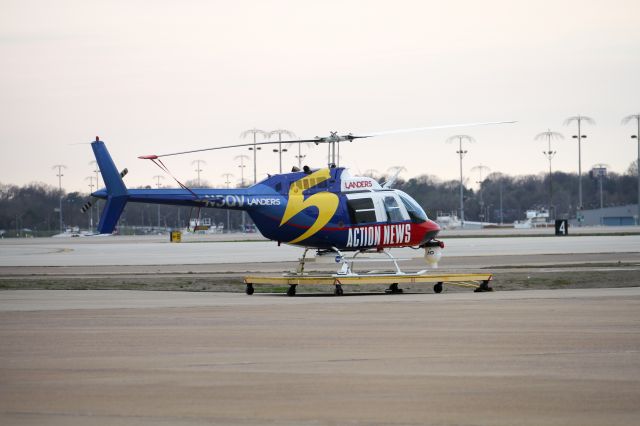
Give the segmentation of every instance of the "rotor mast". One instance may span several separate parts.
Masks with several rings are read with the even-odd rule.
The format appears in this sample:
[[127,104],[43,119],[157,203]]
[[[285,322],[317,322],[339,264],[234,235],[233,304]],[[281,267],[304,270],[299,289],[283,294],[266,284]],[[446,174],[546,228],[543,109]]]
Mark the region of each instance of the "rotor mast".
[[350,142],[357,138],[365,138],[369,136],[355,136],[351,133],[344,135],[339,135],[337,131],[332,131],[334,132],[330,132],[330,136],[322,138],[320,137],[316,137],[315,143],[318,144],[322,142],[328,143],[328,166],[339,166],[339,160],[340,156],[339,151],[339,146],[340,142],[346,141]]

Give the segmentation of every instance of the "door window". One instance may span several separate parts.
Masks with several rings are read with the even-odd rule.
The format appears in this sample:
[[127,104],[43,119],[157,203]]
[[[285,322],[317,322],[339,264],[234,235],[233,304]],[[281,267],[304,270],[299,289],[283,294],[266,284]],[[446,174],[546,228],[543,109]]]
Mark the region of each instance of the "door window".
[[364,198],[356,198],[348,199],[347,202],[349,212],[351,219],[351,221],[355,224],[367,223],[376,222],[376,212],[374,204],[372,199],[368,197]]
[[387,216],[388,222],[400,222],[406,220],[395,197],[391,195],[386,195],[383,200],[384,206]]

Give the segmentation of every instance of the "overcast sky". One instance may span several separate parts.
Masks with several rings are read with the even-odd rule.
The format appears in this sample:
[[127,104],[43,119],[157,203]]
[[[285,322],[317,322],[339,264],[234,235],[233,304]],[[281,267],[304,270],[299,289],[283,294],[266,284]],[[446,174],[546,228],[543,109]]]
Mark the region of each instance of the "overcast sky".
[[[452,134],[465,133],[476,138],[464,160],[464,173],[475,181],[470,168],[480,164],[508,174],[539,173],[548,169],[544,144],[533,137],[549,128],[564,133],[568,139],[554,143],[554,169],[577,172],[577,145],[571,138],[576,128],[563,126],[564,118],[581,113],[595,119],[596,126],[586,126],[587,141],[583,145],[583,171],[600,162],[622,173],[637,156],[637,146],[630,138],[636,126],[619,124],[625,115],[640,113],[640,2],[636,1],[296,1],[50,1],[0,1],[0,182],[20,184],[37,181],[58,185],[52,165],[65,163],[64,189],[87,191],[92,157],[89,145],[71,145],[91,141],[98,134],[107,144],[119,168],[129,167],[128,186],[150,184],[161,171],[148,161],[138,160],[137,155],[169,152],[242,142],[238,134],[251,127],[267,130],[286,128],[305,138],[336,131],[357,134],[401,128],[483,121],[518,120],[519,124],[477,128],[431,131],[357,141],[342,147],[342,162],[355,172],[373,169],[383,172],[392,166],[406,166],[405,178],[426,173],[444,179],[458,179],[457,147],[444,143]],[[182,180],[195,178],[191,161],[205,159],[203,178],[222,187],[225,172],[241,178],[234,156],[252,153],[239,149],[170,158],[166,164]],[[277,171],[277,155],[266,149],[259,153],[258,178]],[[312,148],[307,157],[310,166],[319,167],[326,164],[326,149]],[[287,170],[296,162],[292,155],[284,156]],[[253,178],[250,166],[244,177]]]

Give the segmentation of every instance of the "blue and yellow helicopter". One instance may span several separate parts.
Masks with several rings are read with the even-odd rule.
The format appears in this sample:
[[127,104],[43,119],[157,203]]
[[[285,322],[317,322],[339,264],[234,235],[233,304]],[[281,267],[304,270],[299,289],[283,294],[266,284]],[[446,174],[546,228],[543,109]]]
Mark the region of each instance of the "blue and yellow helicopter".
[[[188,188],[176,180],[181,187],[169,189],[128,189],[113,161],[104,142],[97,138],[91,145],[106,187],[95,192],[91,196],[107,200],[98,225],[98,233],[112,234],[126,203],[131,202],[239,210],[247,212],[263,236],[271,240],[305,248],[302,263],[308,250],[316,250],[321,254],[331,253],[342,266],[338,273],[351,274],[350,263],[343,253],[373,251],[385,253],[395,263],[397,273],[402,273],[387,249],[401,247],[424,248],[439,259],[439,248],[443,248],[443,243],[435,239],[441,229],[437,223],[429,219],[420,205],[406,193],[392,188],[391,181],[384,185],[368,177],[352,176],[346,168],[335,166],[336,150],[341,142],[385,134],[440,128],[507,123],[503,122],[492,122],[410,129],[369,134],[362,136],[332,134],[326,137],[286,142],[293,143],[328,143],[330,163],[326,168],[312,169],[306,166],[301,170],[270,176],[250,187],[233,189]],[[160,157],[220,149],[280,143],[268,141],[202,149],[162,155],[147,155],[138,158],[151,160],[170,174]]]

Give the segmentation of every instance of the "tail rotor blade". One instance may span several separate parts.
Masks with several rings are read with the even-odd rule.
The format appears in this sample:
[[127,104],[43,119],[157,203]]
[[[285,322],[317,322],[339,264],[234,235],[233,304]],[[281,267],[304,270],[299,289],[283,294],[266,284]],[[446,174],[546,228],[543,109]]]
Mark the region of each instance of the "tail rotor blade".
[[95,197],[90,197],[88,201],[85,203],[83,205],[80,210],[81,210],[82,213],[86,213],[93,205],[93,204],[96,199]]

